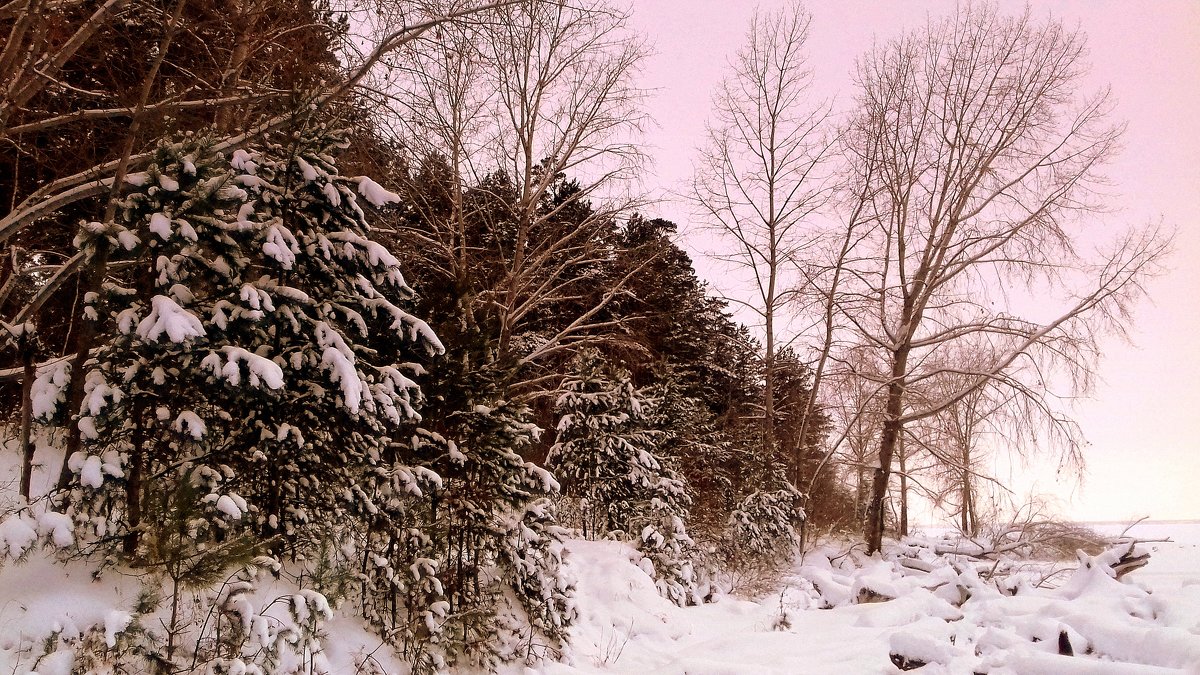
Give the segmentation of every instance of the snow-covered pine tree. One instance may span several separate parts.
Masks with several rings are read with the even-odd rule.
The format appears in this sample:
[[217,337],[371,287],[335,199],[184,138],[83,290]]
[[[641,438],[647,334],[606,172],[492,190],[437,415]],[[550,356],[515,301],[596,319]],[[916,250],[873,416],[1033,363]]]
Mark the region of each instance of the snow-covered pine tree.
[[572,374],[565,379],[556,405],[558,438],[547,456],[547,463],[562,483],[564,495],[579,499],[579,524],[585,536],[597,538],[620,532],[634,539],[663,595],[680,605],[693,600],[695,580],[688,549],[691,544],[684,522],[690,502],[685,483],[657,453],[665,434],[651,428],[649,415],[652,402],[633,385],[629,373],[606,363],[598,352],[586,349],[576,358]]
[[727,534],[731,551],[743,556],[758,557],[768,561],[778,561],[788,558],[801,543],[794,526],[805,518],[804,510],[800,507],[803,495],[784,480],[778,480],[774,489],[765,486],[761,489],[752,491],[741,499],[729,516]]
[[442,422],[455,431],[455,441],[424,430],[415,438],[419,451],[442,478],[442,487],[434,493],[424,528],[438,544],[436,558],[448,605],[439,625],[442,657],[448,663],[463,662],[491,668],[501,661],[525,660],[531,662],[563,647],[567,629],[575,618],[573,587],[562,569],[564,529],[556,525],[554,508],[547,498],[559,488],[550,473],[525,460],[518,453],[536,440],[541,430],[531,423],[528,407],[501,401],[488,405],[476,404]]
[[96,535],[125,533],[127,544],[154,521],[141,512],[148,491],[166,489],[185,472],[205,485],[211,519],[220,526],[239,523],[289,546],[304,547],[304,536],[342,524],[348,515],[372,511],[393,492],[413,489],[420,474],[388,459],[388,442],[401,423],[414,419],[419,391],[403,364],[417,355],[440,352],[442,346],[427,325],[400,308],[410,293],[394,256],[372,239],[359,198],[380,206],[395,198],[369,179],[340,177],[333,158],[344,138],[320,125],[301,125],[290,135],[236,151],[228,158],[211,150],[211,142],[197,136],[162,144],[150,169],[127,177],[130,186],[113,227],[89,226],[78,244],[88,248],[103,236],[113,248],[103,293],[85,298],[87,315],[97,323],[99,348],[87,364],[85,395],[79,414],[85,450],[68,459],[79,495],[70,502]]

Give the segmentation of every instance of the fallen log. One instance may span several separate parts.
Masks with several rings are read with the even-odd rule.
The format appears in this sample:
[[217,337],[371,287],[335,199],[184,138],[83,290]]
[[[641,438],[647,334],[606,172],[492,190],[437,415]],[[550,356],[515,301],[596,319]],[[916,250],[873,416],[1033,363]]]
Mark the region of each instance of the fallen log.
[[1128,549],[1114,562],[1109,566],[1114,570],[1115,578],[1119,580],[1127,574],[1143,567],[1147,565],[1150,559],[1150,553],[1141,553],[1135,554],[1135,548],[1136,542],[1130,542]]

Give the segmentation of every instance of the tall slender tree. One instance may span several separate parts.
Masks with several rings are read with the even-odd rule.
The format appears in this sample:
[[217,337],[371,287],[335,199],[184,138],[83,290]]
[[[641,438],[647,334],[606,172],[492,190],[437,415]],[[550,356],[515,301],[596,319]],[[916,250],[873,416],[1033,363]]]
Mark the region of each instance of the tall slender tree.
[[811,71],[804,51],[812,16],[796,1],[778,11],[754,13],[744,46],[737,53],[713,100],[713,115],[689,194],[701,218],[729,244],[717,257],[744,270],[753,289],[749,300],[730,294],[728,299],[752,312],[760,323],[764,340],[764,385],[762,395],[762,441],[768,448],[774,445],[776,416],[775,375],[778,350],[792,341],[780,337],[786,309],[797,283],[795,270],[815,237],[810,217],[826,203],[832,183],[829,179],[831,136],[825,129],[829,106],[810,102]]
[[[414,167],[435,156],[446,167],[444,208],[399,233],[458,289],[462,302],[457,321],[486,330],[494,341],[492,358],[502,379],[500,396],[538,396],[554,388],[558,376],[542,367],[567,360],[577,348],[609,339],[617,332],[605,308],[623,293],[628,277],[608,279],[585,294],[580,289],[612,255],[612,237],[618,220],[626,217],[639,200],[624,196],[644,157],[635,141],[646,115],[640,108],[643,92],[632,83],[646,50],[643,40],[628,28],[628,14],[605,1],[521,0],[496,9],[479,23],[443,27],[394,57],[393,79],[381,84],[394,115],[387,120],[409,152]],[[576,305],[552,330],[532,326],[547,313],[563,310],[564,299]],[[436,14],[455,4],[434,1],[425,9]]]

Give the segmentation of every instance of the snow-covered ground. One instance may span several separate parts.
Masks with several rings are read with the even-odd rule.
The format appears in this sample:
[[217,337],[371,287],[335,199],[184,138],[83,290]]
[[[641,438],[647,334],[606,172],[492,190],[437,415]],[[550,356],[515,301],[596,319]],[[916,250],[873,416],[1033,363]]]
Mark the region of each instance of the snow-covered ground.
[[[1152,555],[1149,565],[1116,582],[1098,565],[1060,574],[1056,590],[1020,586],[1015,596],[1004,595],[973,573],[975,565],[959,565],[958,571],[925,555],[914,559],[932,561],[932,572],[904,571],[894,557],[904,548],[891,548],[892,561],[841,556],[832,547],[812,551],[785,576],[778,591],[753,601],[726,596],[708,605],[680,608],[659,597],[652,580],[636,563],[633,549],[619,542],[570,541],[570,568],[576,579],[579,616],[573,643],[561,661],[505,668],[505,675],[568,675],[602,673],[716,675],[791,673],[896,673],[891,654],[928,661],[921,673],[1200,673],[1200,524],[1169,525],[1173,542],[1142,545]],[[77,632],[96,624],[108,634],[118,631],[141,585],[140,579],[111,572],[96,581],[81,563],[64,566],[36,553],[23,563],[0,567],[0,672],[26,673],[34,664],[27,650],[55,631]],[[355,673],[368,652],[384,672],[403,672],[403,666],[347,613],[327,624],[323,662],[333,673]],[[261,605],[294,591],[271,581],[255,595]],[[854,598],[868,590],[897,597],[890,601],[856,604]],[[37,671],[42,674],[72,672],[45,658]],[[1059,633],[1065,633],[1076,656],[1059,656]],[[972,596],[956,607],[964,591]]]
[[[1099,565],[1070,572],[1067,564],[1037,566],[1040,575],[1062,568],[1057,589],[1020,588],[1015,596],[1006,596],[970,574],[958,575],[939,567],[930,576],[952,582],[929,591],[929,578],[902,575],[894,562],[852,562],[848,556],[829,563],[828,550],[810,553],[783,581],[780,591],[754,602],[727,597],[706,606],[679,608],[657,597],[648,578],[628,562],[629,550],[614,542],[571,542],[571,563],[577,575],[581,620],[566,661],[528,669],[512,669],[511,673],[559,675],[594,673],[729,675],[745,673],[896,673],[892,652],[930,662],[921,673],[1200,673],[1200,523],[1145,524],[1130,532],[1145,539],[1171,537],[1174,542],[1142,544],[1151,557],[1149,565],[1116,582]],[[900,596],[896,600],[854,605],[852,593],[870,585]],[[973,597],[955,608],[950,589],[965,581]],[[1059,632],[1065,632],[1076,656],[1059,656]]]
[[[707,605],[679,608],[659,596],[631,546],[618,542],[569,541],[568,567],[576,582],[578,616],[572,643],[560,659],[533,666],[507,665],[503,675],[576,675],[600,673],[720,675],[755,673],[897,673],[893,661],[926,662],[920,673],[1056,674],[1087,673],[1200,673],[1200,523],[1141,523],[1129,533],[1144,540],[1173,539],[1139,545],[1152,556],[1148,565],[1117,581],[1107,571],[1112,556],[1057,563],[950,561],[930,551],[938,540],[931,535],[903,545],[892,543],[883,559],[845,553],[844,546],[816,547],[778,579],[776,591],[751,600],[726,595]],[[110,645],[123,630],[149,576],[114,568],[97,577],[85,562],[55,562],[53,548],[70,545],[52,517],[4,516],[15,504],[9,452],[0,455],[0,522],[0,673],[75,673],[64,646],[39,660],[43,647],[89,632]],[[366,672],[405,673],[405,668],[347,608],[325,624],[320,655],[310,662],[336,674]],[[296,589],[284,579],[263,575],[256,590],[247,596],[247,615],[265,615],[277,626],[295,619]],[[12,560],[14,546],[31,547],[20,562]],[[1121,527],[1102,525],[1096,528],[1108,535],[1119,535]],[[32,538],[40,538],[45,548],[31,548]],[[1050,582],[1039,588],[1032,583],[1046,577]],[[1059,655],[1068,642],[1073,656]],[[367,660],[375,670],[359,668]]]

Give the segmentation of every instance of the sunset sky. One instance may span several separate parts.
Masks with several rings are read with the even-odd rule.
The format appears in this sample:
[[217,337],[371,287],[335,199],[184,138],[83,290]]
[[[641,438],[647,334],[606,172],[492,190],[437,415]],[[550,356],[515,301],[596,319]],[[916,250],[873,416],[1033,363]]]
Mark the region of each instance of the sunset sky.
[[[1092,401],[1080,401],[1075,413],[1091,445],[1087,448],[1088,473],[1082,487],[1056,482],[1053,465],[1021,472],[1013,483],[1058,495],[1064,515],[1083,520],[1124,519],[1148,515],[1157,519],[1200,519],[1200,109],[1200,2],[1181,0],[1132,3],[1114,0],[1035,0],[1030,4],[1036,17],[1053,16],[1087,33],[1093,67],[1086,84],[1093,89],[1109,84],[1118,103],[1115,117],[1129,121],[1122,152],[1109,167],[1115,211],[1096,220],[1100,228],[1160,222],[1178,231],[1168,274],[1149,283],[1150,301],[1138,307],[1131,345],[1115,338],[1106,343],[1100,383]],[[655,162],[646,187],[661,190],[680,189],[691,174],[695,146],[701,141],[712,92],[733,52],[741,45],[754,3],[731,0],[640,0],[633,4],[633,27],[647,35],[656,51],[644,73],[643,85],[653,90],[649,108],[658,125],[647,132]],[[951,2],[927,0],[864,1],[860,0],[812,0],[806,5],[814,16],[808,50],[815,75],[814,96],[835,99],[835,108],[845,108],[853,96],[852,70],[855,58],[877,40],[888,39],[954,9]],[[689,235],[687,207],[665,196],[658,213],[683,225],[686,245],[698,249],[694,229]],[[1001,6],[1018,13],[1024,4],[1013,2]],[[760,5],[767,10],[783,3],[767,0]],[[697,266],[703,275],[707,263],[697,254]]]

